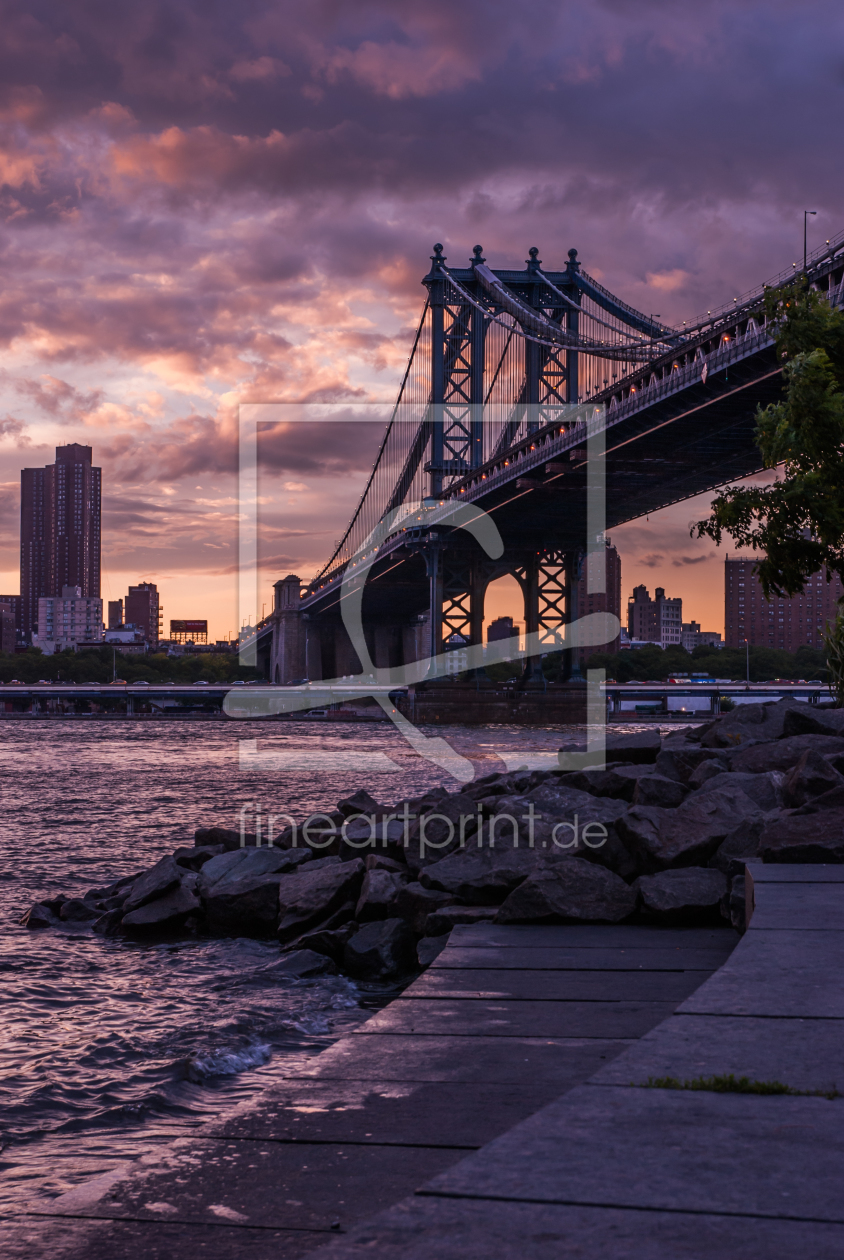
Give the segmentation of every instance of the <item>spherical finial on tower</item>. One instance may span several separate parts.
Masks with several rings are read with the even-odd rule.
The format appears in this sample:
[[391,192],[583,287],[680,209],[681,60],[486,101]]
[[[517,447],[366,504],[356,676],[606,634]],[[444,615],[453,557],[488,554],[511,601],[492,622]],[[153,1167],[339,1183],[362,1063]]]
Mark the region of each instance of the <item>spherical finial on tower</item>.
[[568,251],[568,255],[569,259],[573,262],[577,259],[577,255],[578,251],[573,248]]
[[473,253],[472,266],[482,264],[486,261],[483,255],[483,249],[481,245],[477,245],[473,247]]
[[440,242],[433,245],[434,253],[431,257],[431,261],[442,261],[443,257],[444,257],[442,252],[444,247]]
[[539,251],[537,247],[531,247],[529,250],[529,256],[532,261],[536,261],[538,256]]

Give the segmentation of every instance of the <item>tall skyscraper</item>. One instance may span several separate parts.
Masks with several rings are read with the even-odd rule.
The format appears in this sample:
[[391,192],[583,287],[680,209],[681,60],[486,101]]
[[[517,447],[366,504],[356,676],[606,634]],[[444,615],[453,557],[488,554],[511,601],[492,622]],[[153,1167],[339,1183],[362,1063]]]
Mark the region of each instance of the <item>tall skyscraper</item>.
[[[596,613],[609,613],[621,619],[621,561],[617,548],[606,538],[603,557],[593,552],[585,561],[581,576],[578,581],[577,602],[577,619]],[[619,649],[621,635],[617,635],[613,640],[603,645],[590,646],[577,649],[579,663],[583,665],[593,653],[616,653]],[[603,588],[597,591],[589,589],[596,585]]]
[[92,466],[92,448],[73,443],[56,448],[56,462],[43,468],[21,470],[21,628],[27,641],[37,629],[38,601],[41,597],[60,597],[64,586],[79,587],[84,597],[100,598],[101,538],[101,469]]

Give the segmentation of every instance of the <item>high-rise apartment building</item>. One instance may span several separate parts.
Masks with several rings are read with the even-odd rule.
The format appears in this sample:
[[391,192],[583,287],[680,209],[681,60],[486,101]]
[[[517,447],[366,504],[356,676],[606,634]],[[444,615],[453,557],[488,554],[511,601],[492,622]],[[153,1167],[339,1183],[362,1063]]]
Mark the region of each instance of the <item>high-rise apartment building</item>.
[[36,630],[39,599],[44,596],[57,598],[65,586],[79,587],[84,597],[99,599],[101,554],[101,469],[92,466],[92,448],[74,443],[56,448],[56,462],[43,468],[21,470],[21,631],[28,641]]
[[159,604],[159,595],[156,584],[144,583],[129,587],[124,607],[124,621],[127,626],[133,626],[141,631],[146,642],[156,645],[159,639],[163,612]]
[[656,588],[653,601],[645,585],[636,586],[628,602],[628,634],[631,639],[657,643],[664,648],[682,643],[682,598],[666,598],[664,588]]
[[835,573],[828,583],[826,570],[811,576],[801,593],[790,598],[772,596],[766,601],[752,559],[726,559],[725,563],[725,640],[728,647],[741,647],[745,645],[774,647],[793,652],[800,646],[823,647],[821,635],[827,624],[835,620],[842,591],[841,579]]
[[4,611],[12,616],[15,628],[16,636],[16,640],[20,638],[22,622],[21,621],[21,595],[6,595],[0,594],[0,611]]
[[123,606],[123,599],[108,601],[108,629],[115,630],[122,628],[124,623]]
[[[590,552],[584,563],[577,590],[577,615],[578,619],[593,613],[607,612],[621,619],[621,560],[617,550],[607,538],[603,555]],[[578,657],[581,663],[595,652],[616,653],[620,646],[620,630],[618,635],[606,644],[578,648]]]

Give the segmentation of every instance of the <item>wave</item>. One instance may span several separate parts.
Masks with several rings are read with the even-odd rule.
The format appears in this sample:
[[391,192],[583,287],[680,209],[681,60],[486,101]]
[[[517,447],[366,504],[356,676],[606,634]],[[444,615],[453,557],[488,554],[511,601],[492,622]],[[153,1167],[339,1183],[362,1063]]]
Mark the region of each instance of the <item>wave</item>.
[[186,1078],[194,1083],[201,1084],[210,1078],[222,1076],[232,1076],[267,1063],[272,1056],[272,1048],[269,1044],[264,1043],[238,1047],[223,1047],[216,1050],[198,1051],[189,1054],[184,1061]]

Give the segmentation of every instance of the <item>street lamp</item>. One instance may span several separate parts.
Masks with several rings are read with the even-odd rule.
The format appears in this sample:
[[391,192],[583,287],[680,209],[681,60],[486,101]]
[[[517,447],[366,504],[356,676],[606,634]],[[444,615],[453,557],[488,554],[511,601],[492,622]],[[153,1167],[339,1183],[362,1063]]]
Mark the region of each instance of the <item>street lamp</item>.
[[811,215],[815,216],[817,212],[813,210],[809,211],[804,209],[804,260],[804,265],[803,269],[805,274],[807,270],[807,217]]
[[746,647],[746,683],[748,687],[750,682],[749,659],[749,641],[746,637],[745,641]]

